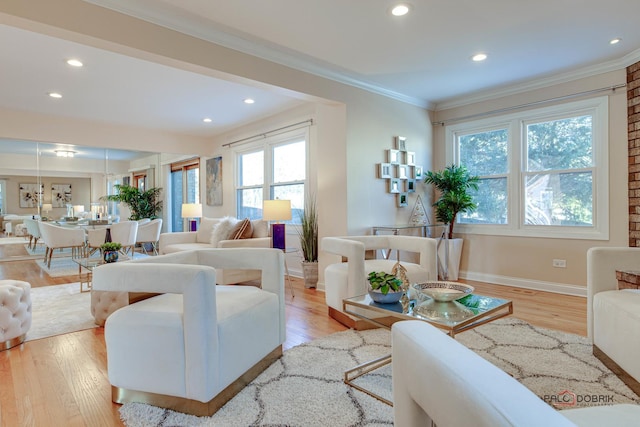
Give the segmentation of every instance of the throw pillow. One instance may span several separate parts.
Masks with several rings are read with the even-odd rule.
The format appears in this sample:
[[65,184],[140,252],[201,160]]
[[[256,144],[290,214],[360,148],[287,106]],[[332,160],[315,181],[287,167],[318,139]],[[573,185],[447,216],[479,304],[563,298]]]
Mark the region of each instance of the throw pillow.
[[247,217],[245,219],[237,223],[231,232],[230,239],[236,240],[237,239],[247,239],[252,237],[253,231],[251,222]]
[[230,217],[224,217],[214,226],[211,235],[210,244],[215,247],[218,247],[218,243],[223,240],[228,240],[233,229],[238,221],[236,218]]
[[200,224],[197,231],[196,240],[197,243],[210,243],[211,236],[214,228],[220,220],[219,218],[213,218],[201,217]]
[[255,220],[251,221],[253,230],[253,234],[252,237],[255,238],[270,237],[269,229],[267,221],[261,220],[263,219],[257,219],[259,220]]

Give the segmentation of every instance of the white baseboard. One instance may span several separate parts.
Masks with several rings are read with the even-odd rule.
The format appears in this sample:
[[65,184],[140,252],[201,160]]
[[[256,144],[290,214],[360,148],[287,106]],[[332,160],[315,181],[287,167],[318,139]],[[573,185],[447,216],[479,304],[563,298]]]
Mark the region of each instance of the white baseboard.
[[586,287],[568,284],[540,281],[536,280],[496,275],[470,272],[466,271],[460,271],[460,278],[488,283],[542,291],[562,294],[576,296],[586,297],[587,293]]

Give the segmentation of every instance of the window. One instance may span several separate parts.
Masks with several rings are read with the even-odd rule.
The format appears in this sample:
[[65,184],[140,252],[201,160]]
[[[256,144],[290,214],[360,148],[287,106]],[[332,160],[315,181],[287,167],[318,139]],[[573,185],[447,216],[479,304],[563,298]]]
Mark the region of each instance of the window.
[[171,182],[171,194],[170,196],[172,217],[171,218],[171,231],[175,232],[184,231],[184,225],[181,213],[183,203],[200,203],[199,162],[198,158],[171,164],[170,168],[171,172],[170,178]]
[[306,178],[306,132],[302,133],[282,135],[278,139],[272,138],[259,145],[237,153],[236,208],[238,218],[262,219],[262,210],[263,200],[277,199],[284,200],[291,200],[292,212],[292,219],[284,222],[291,224],[300,224],[299,215],[304,207],[304,197]]
[[447,127],[447,162],[465,165],[471,173],[480,176],[479,190],[473,196],[479,208],[474,212],[459,215],[460,231],[468,233],[568,238],[608,239],[608,97],[594,99],[524,112]]

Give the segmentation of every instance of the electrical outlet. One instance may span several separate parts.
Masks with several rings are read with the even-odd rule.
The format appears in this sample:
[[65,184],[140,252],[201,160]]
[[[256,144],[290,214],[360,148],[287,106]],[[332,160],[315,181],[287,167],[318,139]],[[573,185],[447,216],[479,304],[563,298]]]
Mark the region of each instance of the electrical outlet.
[[566,260],[562,259],[553,259],[553,267],[560,268],[566,268]]

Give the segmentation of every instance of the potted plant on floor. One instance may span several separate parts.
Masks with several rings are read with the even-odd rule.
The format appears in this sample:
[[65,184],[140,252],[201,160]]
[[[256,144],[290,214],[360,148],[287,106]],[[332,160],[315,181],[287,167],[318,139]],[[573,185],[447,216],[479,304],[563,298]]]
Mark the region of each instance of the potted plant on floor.
[[118,260],[119,252],[122,248],[122,244],[115,242],[104,242],[100,247],[101,251],[103,255],[103,258],[106,263],[116,262]]
[[160,198],[162,188],[153,188],[143,191],[135,187],[123,184],[117,184],[113,186],[117,190],[117,194],[103,196],[100,200],[109,201],[122,202],[130,208],[131,212],[130,220],[139,220],[145,218],[153,219],[158,218],[158,214],[162,209],[162,201]]
[[424,182],[433,185],[440,195],[433,205],[437,220],[448,225],[447,235],[449,240],[448,251],[448,257],[443,254],[445,246],[441,245],[439,252],[440,259],[448,258],[447,269],[447,280],[457,280],[463,243],[463,239],[453,239],[454,226],[459,213],[472,212],[477,209],[477,204],[473,201],[473,197],[469,194],[469,190],[478,191],[479,176],[472,176],[465,166],[452,164],[439,172],[427,171]]
[[301,224],[299,233],[300,243],[303,255],[303,259],[302,264],[305,288],[316,288],[318,279],[318,220],[315,196],[308,196],[305,200],[304,211],[300,213],[300,220]]

